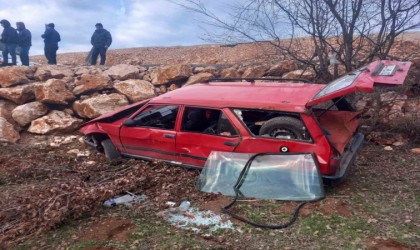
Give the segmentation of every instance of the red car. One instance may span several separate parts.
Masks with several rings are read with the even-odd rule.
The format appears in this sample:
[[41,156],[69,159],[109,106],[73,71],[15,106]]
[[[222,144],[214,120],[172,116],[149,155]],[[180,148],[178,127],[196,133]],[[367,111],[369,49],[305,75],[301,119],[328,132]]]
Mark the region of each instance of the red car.
[[314,155],[323,178],[338,179],[342,178],[360,150],[364,136],[358,132],[359,116],[344,96],[356,92],[372,92],[374,84],[386,85],[393,84],[402,84],[410,67],[411,62],[384,61],[376,62],[348,74],[326,85],[286,80],[287,81],[246,79],[239,82],[227,79],[222,82],[215,81],[197,84],[181,88],[142,102],[136,103],[89,121],[82,127],[81,132],[86,135],[85,142],[104,152],[107,158],[111,160],[121,155],[146,159],[156,159],[168,161],[172,163],[192,167],[202,167],[212,151],[247,153],[279,152],[292,154],[310,152]]

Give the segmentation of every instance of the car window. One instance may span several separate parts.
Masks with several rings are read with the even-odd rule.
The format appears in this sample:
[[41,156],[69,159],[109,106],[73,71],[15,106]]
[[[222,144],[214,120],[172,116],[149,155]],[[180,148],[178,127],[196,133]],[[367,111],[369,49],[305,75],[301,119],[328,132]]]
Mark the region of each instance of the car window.
[[309,134],[299,114],[269,110],[261,110],[241,109],[237,108],[232,110],[238,118],[240,120],[244,123],[253,136],[270,137],[285,140],[301,140],[310,141],[311,139]]
[[157,128],[173,130],[175,126],[175,123],[179,108],[178,106],[150,106],[133,118],[136,126],[141,127],[155,127]]
[[192,132],[208,134],[212,134],[222,136],[236,136],[237,132],[222,111],[214,109],[199,108],[193,107],[187,107],[184,112],[183,118],[182,120],[181,131],[186,132]]
[[315,95],[313,99],[319,98],[321,97],[346,88],[353,84],[362,71],[363,70],[357,70],[357,71],[350,73],[339,78],[330,83]]

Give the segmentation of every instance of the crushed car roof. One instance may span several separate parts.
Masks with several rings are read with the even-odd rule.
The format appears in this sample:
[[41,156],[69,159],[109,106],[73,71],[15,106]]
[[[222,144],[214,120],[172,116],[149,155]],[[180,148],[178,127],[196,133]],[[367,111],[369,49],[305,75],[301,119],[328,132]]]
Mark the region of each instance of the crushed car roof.
[[233,107],[255,109],[279,110],[293,112],[306,112],[305,104],[326,85],[322,84],[292,83],[265,82],[263,83],[239,82],[211,82],[205,83],[195,84],[172,91],[152,99],[151,103],[179,104],[192,105],[205,105],[216,108]]

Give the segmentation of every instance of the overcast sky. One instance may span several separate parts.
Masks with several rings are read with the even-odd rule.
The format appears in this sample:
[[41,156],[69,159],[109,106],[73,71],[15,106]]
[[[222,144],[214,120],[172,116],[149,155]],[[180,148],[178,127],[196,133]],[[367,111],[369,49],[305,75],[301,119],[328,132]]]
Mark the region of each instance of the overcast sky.
[[[97,22],[101,22],[105,28],[112,33],[113,41],[110,49],[140,47],[170,46],[203,44],[207,43],[199,38],[205,35],[198,22],[194,18],[192,13],[166,0],[0,0],[0,19],[7,19],[14,28],[17,21],[23,21],[32,34],[32,46],[29,55],[43,55],[43,40],[41,36],[45,29],[45,23],[55,23],[56,29],[61,34],[61,40],[58,53],[89,51],[91,47],[90,38]],[[219,1],[211,0],[210,3],[215,4]],[[228,2],[232,0],[219,2]]]

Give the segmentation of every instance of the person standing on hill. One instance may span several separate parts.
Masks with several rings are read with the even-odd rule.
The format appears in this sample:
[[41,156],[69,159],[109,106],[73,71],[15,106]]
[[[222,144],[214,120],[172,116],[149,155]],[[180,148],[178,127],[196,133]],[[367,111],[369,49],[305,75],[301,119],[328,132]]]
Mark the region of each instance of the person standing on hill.
[[20,48],[20,58],[23,66],[24,65],[29,66],[29,51],[32,44],[31,41],[31,32],[27,29],[26,28],[24,23],[22,22],[16,22],[16,28],[18,32],[18,45]]
[[3,27],[3,31],[1,35],[1,39],[0,41],[4,43],[4,48],[2,52],[3,57],[3,61],[2,66],[8,65],[8,56],[10,52],[10,54],[12,58],[12,64],[16,66],[16,48],[18,41],[18,35],[16,30],[12,27],[11,26],[9,21],[4,19],[0,21],[1,26]]
[[91,43],[93,47],[92,50],[92,54],[91,63],[92,65],[96,65],[96,63],[98,55],[100,55],[100,65],[104,65],[106,60],[106,52],[112,42],[112,38],[110,32],[103,28],[103,26],[101,23],[97,23],[95,26],[96,29],[93,34],[91,38]]
[[50,23],[46,25],[46,29],[44,33],[41,37],[44,38],[44,44],[45,42],[44,50],[45,56],[48,60],[48,64],[57,64],[56,57],[56,53],[58,49],[58,44],[61,40],[60,34],[55,30],[55,26],[54,23]]

